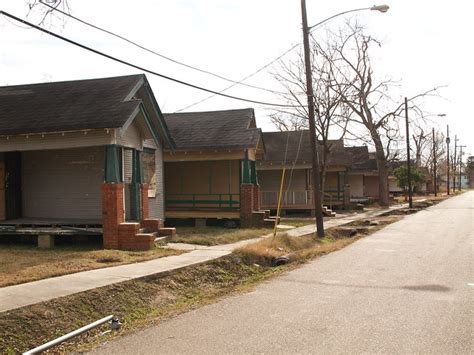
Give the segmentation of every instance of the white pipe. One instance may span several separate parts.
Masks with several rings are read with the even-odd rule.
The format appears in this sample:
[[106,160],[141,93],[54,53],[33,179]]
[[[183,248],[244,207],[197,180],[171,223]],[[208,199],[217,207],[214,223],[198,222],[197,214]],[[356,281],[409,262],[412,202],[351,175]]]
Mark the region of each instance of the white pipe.
[[52,347],[61,344],[61,343],[81,334],[90,330],[102,324],[112,320],[114,318],[113,314],[103,318],[83,327],[69,333],[51,341],[44,344],[33,349],[27,351],[22,354],[26,355],[31,354],[36,354],[51,348]]

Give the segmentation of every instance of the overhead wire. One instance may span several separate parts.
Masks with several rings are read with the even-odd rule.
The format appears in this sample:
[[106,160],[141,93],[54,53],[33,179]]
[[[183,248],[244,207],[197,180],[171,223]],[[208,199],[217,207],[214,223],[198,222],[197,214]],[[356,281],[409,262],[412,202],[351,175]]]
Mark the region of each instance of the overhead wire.
[[213,90],[209,89],[174,78],[126,61],[105,53],[82,44],[33,24],[25,20],[19,18],[7,12],[0,10],[0,13],[18,22],[22,23],[42,32],[81,48],[96,54],[114,61],[162,78],[176,83],[213,94],[236,100],[267,106],[282,107],[296,107],[296,106],[273,103],[249,99],[226,94]]
[[[301,45],[302,44],[298,43],[294,45],[289,49],[270,62],[261,67],[254,72],[248,75],[237,82],[236,83],[229,86],[218,92],[222,93],[245,81],[259,73],[277,61],[297,47]],[[194,106],[210,99],[216,96],[216,93],[205,98],[184,107],[174,112],[180,112],[185,110]],[[292,107],[298,107],[296,106],[289,106]]]
[[214,73],[210,71],[203,69],[197,67],[172,58],[157,52],[123,36],[106,29],[93,24],[69,13],[60,9],[54,7],[46,3],[42,0],[38,1],[43,5],[48,7],[54,11],[61,13],[63,15],[73,19],[78,22],[95,29],[120,39],[134,46],[152,54],[174,63],[188,68],[202,73],[210,75],[225,81],[255,89],[266,91],[275,94],[281,94],[281,92],[266,88],[245,83],[227,78],[219,74]]

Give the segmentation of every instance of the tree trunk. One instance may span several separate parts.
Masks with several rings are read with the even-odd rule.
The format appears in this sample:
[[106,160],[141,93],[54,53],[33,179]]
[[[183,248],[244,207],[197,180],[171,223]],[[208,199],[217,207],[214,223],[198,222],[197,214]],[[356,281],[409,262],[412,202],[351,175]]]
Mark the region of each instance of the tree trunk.
[[378,167],[379,175],[379,204],[382,206],[389,206],[389,197],[388,180],[388,176],[389,172],[387,159],[385,154],[385,150],[382,143],[379,135],[377,131],[372,131],[371,134],[374,142],[376,153],[376,158]]

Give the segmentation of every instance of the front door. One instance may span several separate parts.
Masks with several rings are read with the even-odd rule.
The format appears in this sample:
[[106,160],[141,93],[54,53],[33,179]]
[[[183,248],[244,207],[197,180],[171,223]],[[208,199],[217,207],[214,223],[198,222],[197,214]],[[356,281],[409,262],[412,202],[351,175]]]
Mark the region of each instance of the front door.
[[13,219],[20,218],[22,214],[21,178],[21,152],[9,152],[4,154],[5,174],[5,197],[6,215],[6,219]]

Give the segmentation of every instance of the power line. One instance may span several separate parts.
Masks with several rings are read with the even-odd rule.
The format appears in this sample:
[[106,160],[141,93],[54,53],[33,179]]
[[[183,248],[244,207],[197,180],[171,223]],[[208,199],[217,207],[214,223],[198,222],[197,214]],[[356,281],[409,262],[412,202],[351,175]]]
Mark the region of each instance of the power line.
[[115,33],[109,30],[105,29],[86,21],[79,18],[66,12],[54,7],[40,0],[39,2],[43,5],[48,7],[54,11],[58,12],[81,23],[98,30],[120,39],[130,44],[143,50],[179,65],[183,66],[196,71],[210,75],[225,81],[249,87],[250,88],[266,91],[275,94],[281,94],[281,92],[257,86],[244,83],[240,81],[236,81],[225,77],[221,75],[202,69],[196,67],[177,60],[167,56],[159,53],[146,47],[123,36]]
[[[248,79],[253,76],[257,74],[271,65],[277,61],[297,47],[301,45],[300,43],[294,45],[289,49],[273,60],[260,68],[254,72],[248,75],[242,79],[238,82],[227,87],[217,93],[216,93],[198,101],[191,104],[176,111],[174,112],[180,112],[187,109],[192,107],[216,96],[217,95],[221,94],[226,91]],[[299,107],[297,106],[285,106],[288,107]]]
[[33,24],[25,20],[19,18],[4,11],[0,10],[0,13],[16,21],[27,25],[35,29],[81,48],[117,62],[145,72],[195,89],[236,100],[268,106],[283,107],[295,107],[295,106],[272,103],[261,101],[243,98],[231,95],[225,94],[190,83],[153,71],[118,58],[92,48],[55,33]]

